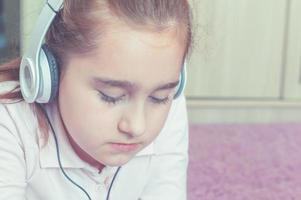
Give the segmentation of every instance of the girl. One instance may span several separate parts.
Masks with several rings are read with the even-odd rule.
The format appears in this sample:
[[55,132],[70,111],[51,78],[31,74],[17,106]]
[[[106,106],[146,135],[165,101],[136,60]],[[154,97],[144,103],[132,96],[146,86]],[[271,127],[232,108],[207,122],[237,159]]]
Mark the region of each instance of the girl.
[[64,0],[48,0],[42,12],[32,36],[29,50],[19,59],[14,60],[1,66],[0,80],[12,89],[1,94],[2,103],[0,107],[0,200],[19,200],[23,199],[38,200],[94,199],[131,200],[139,199],[148,200],[186,200],[186,174],[188,159],[188,137],[185,99],[181,91],[184,79],[183,66],[191,44],[191,27],[190,10],[187,0]]

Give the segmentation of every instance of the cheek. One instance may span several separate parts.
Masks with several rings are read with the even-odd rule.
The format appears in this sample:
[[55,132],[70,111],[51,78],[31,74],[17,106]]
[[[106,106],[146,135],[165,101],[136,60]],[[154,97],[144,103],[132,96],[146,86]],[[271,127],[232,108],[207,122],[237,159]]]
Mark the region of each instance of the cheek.
[[113,127],[110,127],[113,123],[108,123],[108,119],[105,114],[99,99],[97,92],[91,90],[85,87],[85,84],[73,81],[74,84],[68,84],[72,82],[62,81],[60,87],[59,103],[61,115],[67,131],[75,141],[79,145],[83,148],[87,147],[92,148],[108,138],[103,133],[112,131],[107,131]]
[[149,126],[149,132],[152,133],[148,136],[150,141],[156,138],[162,129],[166,121],[171,105],[171,104],[167,106],[163,107],[165,108],[158,109],[157,111],[153,111],[150,113],[152,113],[149,120],[150,122],[148,126]]

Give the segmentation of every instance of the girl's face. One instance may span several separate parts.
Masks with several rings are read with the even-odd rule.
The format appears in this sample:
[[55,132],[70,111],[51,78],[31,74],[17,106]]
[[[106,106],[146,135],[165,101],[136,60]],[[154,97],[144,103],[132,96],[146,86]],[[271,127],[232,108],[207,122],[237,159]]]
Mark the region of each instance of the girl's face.
[[58,102],[62,120],[74,150],[82,159],[93,165],[100,165],[119,166],[126,163],[138,152],[152,142],[159,133],[163,126],[168,114],[180,73],[184,51],[184,47],[174,31],[160,33],[136,31],[123,27],[113,29],[116,30],[105,36],[98,48],[91,54],[83,56],[72,56],[68,62],[60,83]]

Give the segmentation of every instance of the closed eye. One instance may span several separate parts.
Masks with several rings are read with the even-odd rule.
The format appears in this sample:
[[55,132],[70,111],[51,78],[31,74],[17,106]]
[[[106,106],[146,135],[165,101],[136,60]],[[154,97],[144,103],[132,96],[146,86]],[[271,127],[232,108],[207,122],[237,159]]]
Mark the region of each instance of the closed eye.
[[[114,105],[120,102],[124,99],[126,95],[122,95],[118,97],[113,97],[106,94],[100,91],[98,91],[100,96],[101,100],[109,104],[114,104]],[[170,101],[170,97],[168,96],[164,98],[159,98],[151,96],[149,96],[150,101],[155,104],[166,104]]]
[[101,99],[105,102],[111,104],[111,103],[114,104],[118,103],[118,102],[123,100],[125,96],[126,95],[122,95],[118,97],[114,97],[107,95],[104,93],[100,91],[98,91]]
[[163,98],[150,97],[150,98],[153,103],[160,104],[167,104],[170,100],[170,99],[168,96],[166,97],[162,99]]

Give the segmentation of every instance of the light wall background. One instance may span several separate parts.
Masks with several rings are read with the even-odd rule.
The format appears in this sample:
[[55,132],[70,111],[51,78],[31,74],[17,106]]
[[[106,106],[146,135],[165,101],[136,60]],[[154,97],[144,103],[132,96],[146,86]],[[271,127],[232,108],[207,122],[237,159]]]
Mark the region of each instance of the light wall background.
[[188,82],[186,93],[188,99],[189,115],[191,122],[221,123],[235,123],[239,122],[248,123],[260,123],[299,122],[301,118],[301,27],[299,21],[301,17],[301,1],[295,0],[193,0],[193,4],[195,35],[195,48],[188,67]]
[[1,0],[1,14],[0,12],[1,18],[1,25],[0,25],[2,45],[0,45],[0,63],[12,58],[19,56],[20,46],[20,41],[19,43],[20,37],[20,14],[19,9],[20,11],[20,5],[19,0]]
[[21,17],[20,22],[21,20],[21,37],[20,41],[21,45],[21,52],[25,52],[23,51],[28,47],[29,37],[30,39],[30,34],[35,24],[36,20],[38,17],[42,7],[43,6],[45,1],[43,0],[22,0],[21,3],[21,7],[20,11]]

